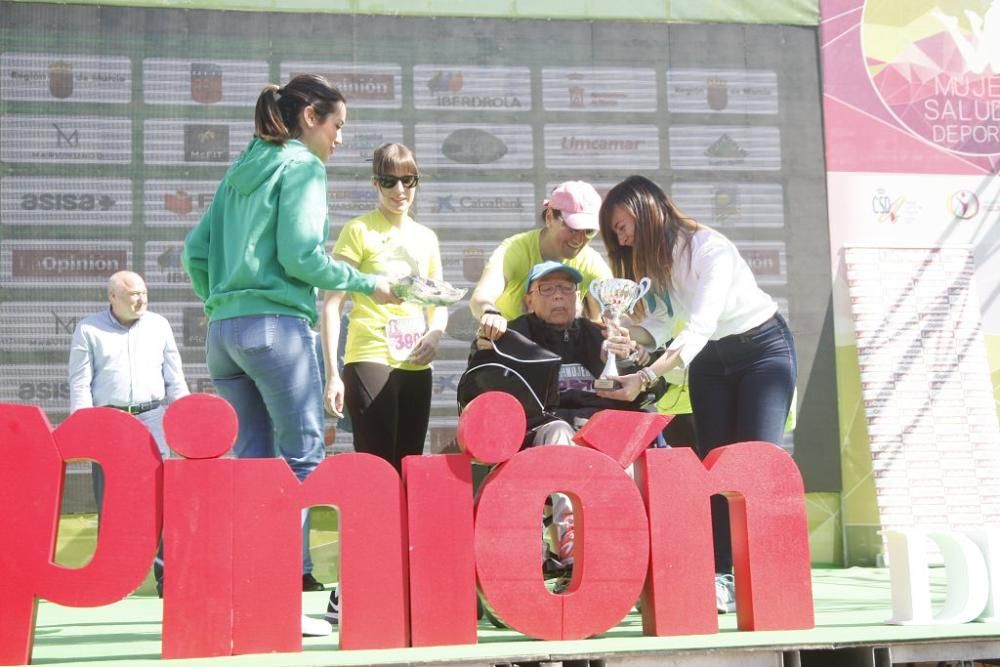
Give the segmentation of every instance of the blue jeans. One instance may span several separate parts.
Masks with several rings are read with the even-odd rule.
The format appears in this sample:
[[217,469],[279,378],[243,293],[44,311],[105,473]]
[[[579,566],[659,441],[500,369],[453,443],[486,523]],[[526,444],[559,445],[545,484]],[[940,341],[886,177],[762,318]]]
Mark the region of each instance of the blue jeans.
[[[745,332],[709,342],[690,364],[689,386],[696,431],[698,453],[703,458],[716,447],[746,441],[764,441],[780,445],[794,392],[797,368],[794,341],[786,323],[779,313],[766,322]],[[731,571],[732,561],[727,504],[722,497],[713,497],[712,506],[716,572],[727,573]]]
[[[239,429],[234,451],[237,458],[283,458],[301,482],[318,466],[324,456],[324,415],[322,403],[323,387],[314,333],[304,318],[280,315],[254,315],[214,321],[209,324],[206,345],[208,370],[218,393],[232,405],[239,419]],[[303,573],[312,572],[308,550],[308,539],[303,540]],[[307,522],[304,526],[304,537],[308,536]]]

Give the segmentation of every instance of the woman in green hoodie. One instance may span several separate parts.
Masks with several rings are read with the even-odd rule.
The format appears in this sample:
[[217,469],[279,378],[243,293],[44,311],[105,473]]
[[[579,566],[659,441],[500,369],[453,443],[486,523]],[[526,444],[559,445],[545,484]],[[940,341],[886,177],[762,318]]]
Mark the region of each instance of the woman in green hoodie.
[[345,97],[320,75],[298,75],[282,88],[272,84],[263,90],[256,103],[254,139],[227,171],[206,214],[185,240],[183,262],[196,294],[202,299],[209,322],[206,345],[208,369],[218,393],[235,408],[240,423],[234,454],[241,459],[283,457],[301,481],[314,470],[324,456],[323,388],[312,328],[317,319],[317,289],[363,293],[379,303],[398,303],[386,278],[363,273],[344,262],[335,260],[324,250],[328,232],[327,177],[325,163],[340,141],[347,114]]

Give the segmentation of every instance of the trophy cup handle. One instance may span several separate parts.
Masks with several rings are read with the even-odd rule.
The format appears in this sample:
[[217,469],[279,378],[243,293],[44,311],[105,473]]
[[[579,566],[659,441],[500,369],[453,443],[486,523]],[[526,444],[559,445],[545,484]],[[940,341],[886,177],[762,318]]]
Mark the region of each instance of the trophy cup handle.
[[643,277],[638,281],[635,295],[632,300],[631,304],[629,305],[628,312],[632,314],[634,307],[639,301],[649,290],[651,286],[651,281],[649,277]]

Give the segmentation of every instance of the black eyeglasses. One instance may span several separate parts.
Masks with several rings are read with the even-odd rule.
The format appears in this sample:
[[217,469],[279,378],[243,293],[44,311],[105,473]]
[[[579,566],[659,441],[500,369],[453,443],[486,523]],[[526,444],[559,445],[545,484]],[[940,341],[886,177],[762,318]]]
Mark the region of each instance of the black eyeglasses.
[[376,179],[380,187],[388,189],[394,188],[398,182],[402,182],[403,186],[408,189],[415,188],[419,182],[419,175],[413,175],[395,176],[391,175],[378,175]]
[[541,295],[541,296],[548,297],[554,296],[557,292],[565,296],[573,296],[577,291],[577,285],[548,283],[539,285],[533,290]]

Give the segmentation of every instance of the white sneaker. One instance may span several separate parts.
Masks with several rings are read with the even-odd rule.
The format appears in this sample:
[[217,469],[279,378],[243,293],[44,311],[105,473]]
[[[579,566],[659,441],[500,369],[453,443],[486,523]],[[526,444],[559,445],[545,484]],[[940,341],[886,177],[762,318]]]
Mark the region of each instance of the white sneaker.
[[310,637],[320,637],[332,634],[332,626],[324,620],[318,619],[303,615],[301,621],[301,631],[303,636]]
[[732,574],[715,574],[715,580],[716,600],[718,613],[732,613],[736,611],[734,578]]

